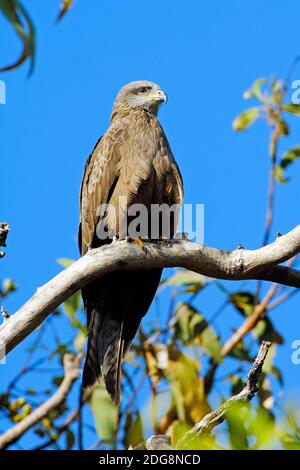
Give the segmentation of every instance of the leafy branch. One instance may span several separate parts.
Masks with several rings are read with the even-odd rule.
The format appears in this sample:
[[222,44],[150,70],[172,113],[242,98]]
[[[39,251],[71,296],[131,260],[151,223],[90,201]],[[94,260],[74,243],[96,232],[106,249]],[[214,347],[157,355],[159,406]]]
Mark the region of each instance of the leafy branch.
[[[22,65],[26,60],[30,61],[29,76],[33,71],[35,62],[36,42],[36,36],[35,27],[30,15],[23,5],[19,0],[0,0],[0,10],[15,32],[21,41],[22,45],[22,50],[18,58],[10,64],[0,68],[0,72],[6,72],[17,68]],[[58,22],[62,19],[72,6],[74,0],[62,0],[62,1],[57,19]]]

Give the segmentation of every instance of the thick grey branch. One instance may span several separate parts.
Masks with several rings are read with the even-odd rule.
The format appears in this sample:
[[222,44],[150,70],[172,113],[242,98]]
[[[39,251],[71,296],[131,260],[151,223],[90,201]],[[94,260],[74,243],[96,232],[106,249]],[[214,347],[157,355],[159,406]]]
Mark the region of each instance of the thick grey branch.
[[72,387],[77,378],[80,376],[80,362],[81,356],[79,355],[75,357],[69,353],[64,354],[64,362],[65,376],[61,384],[55,393],[45,402],[37,408],[30,414],[16,425],[9,429],[3,434],[0,437],[0,449],[5,449],[10,445],[17,441],[21,436],[36,424],[43,418],[47,416],[51,411],[56,409],[61,404],[64,402]]
[[280,237],[271,244],[256,250],[237,249],[233,251],[224,251],[190,242],[177,240],[154,243],[145,243],[143,249],[136,244],[123,241],[92,250],[69,267],[60,273],[43,286],[13,315],[0,327],[0,344],[8,353],[37,327],[56,308],[69,297],[87,284],[111,271],[118,270],[145,269],[163,267],[182,267],[213,278],[234,280],[249,279],[263,279],[291,286],[300,287],[300,273],[293,269],[277,265],[291,258],[300,252],[300,224],[287,234]]
[[206,415],[181,439],[177,445],[177,448],[192,448],[193,442],[202,435],[208,433],[216,426],[224,421],[226,415],[236,404],[250,401],[258,390],[257,385],[262,369],[265,360],[271,343],[266,341],[263,341],[260,347],[258,354],[252,367],[248,375],[247,383],[239,394],[233,396],[216,410]]

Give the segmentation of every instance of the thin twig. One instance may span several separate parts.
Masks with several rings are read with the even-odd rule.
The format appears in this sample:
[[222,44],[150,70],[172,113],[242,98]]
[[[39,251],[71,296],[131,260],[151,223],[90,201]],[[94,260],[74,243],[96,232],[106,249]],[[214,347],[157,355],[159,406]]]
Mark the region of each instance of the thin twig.
[[216,410],[206,415],[189,431],[188,431],[175,447],[180,448],[190,448],[195,440],[201,436],[208,433],[216,426],[223,422],[226,417],[226,413],[233,409],[236,404],[250,401],[258,390],[257,385],[259,378],[261,374],[263,365],[267,355],[271,342],[263,341],[260,347],[258,354],[252,367],[249,373],[247,382],[240,393],[232,397],[228,400]]
[[65,401],[67,396],[71,390],[74,383],[80,375],[80,367],[81,353],[76,357],[69,353],[64,354],[64,362],[65,376],[61,384],[55,393],[46,401],[21,421],[0,436],[0,449],[5,449],[16,441],[43,418],[47,416],[51,411],[56,409]]

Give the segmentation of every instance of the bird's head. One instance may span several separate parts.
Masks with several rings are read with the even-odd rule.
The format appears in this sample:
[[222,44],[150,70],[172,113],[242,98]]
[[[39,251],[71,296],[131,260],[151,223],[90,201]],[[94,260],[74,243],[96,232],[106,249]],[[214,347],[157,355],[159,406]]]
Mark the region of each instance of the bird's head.
[[157,84],[144,80],[132,82],[124,86],[120,91],[118,95],[115,103],[115,107],[123,107],[133,109],[144,109],[156,115],[158,111],[160,104],[167,102],[167,96],[165,92],[161,90]]

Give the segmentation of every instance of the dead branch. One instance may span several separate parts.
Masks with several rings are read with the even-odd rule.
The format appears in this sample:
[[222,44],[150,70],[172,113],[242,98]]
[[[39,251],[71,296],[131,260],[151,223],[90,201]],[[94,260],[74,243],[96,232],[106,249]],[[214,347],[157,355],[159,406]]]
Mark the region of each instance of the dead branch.
[[216,410],[206,415],[189,431],[188,431],[178,443],[176,448],[187,448],[191,449],[194,441],[201,436],[208,433],[216,426],[223,422],[228,412],[233,409],[236,404],[250,401],[258,390],[257,383],[261,374],[263,365],[267,355],[271,342],[263,341],[261,345],[257,356],[248,374],[248,380],[240,393],[231,397],[222,405]]
[[0,436],[0,449],[5,449],[16,441],[43,418],[47,416],[51,411],[57,409],[66,399],[71,390],[74,383],[80,375],[80,363],[81,355],[74,356],[70,353],[66,353],[63,360],[64,364],[65,375],[61,384],[55,393],[46,401],[25,418]]

